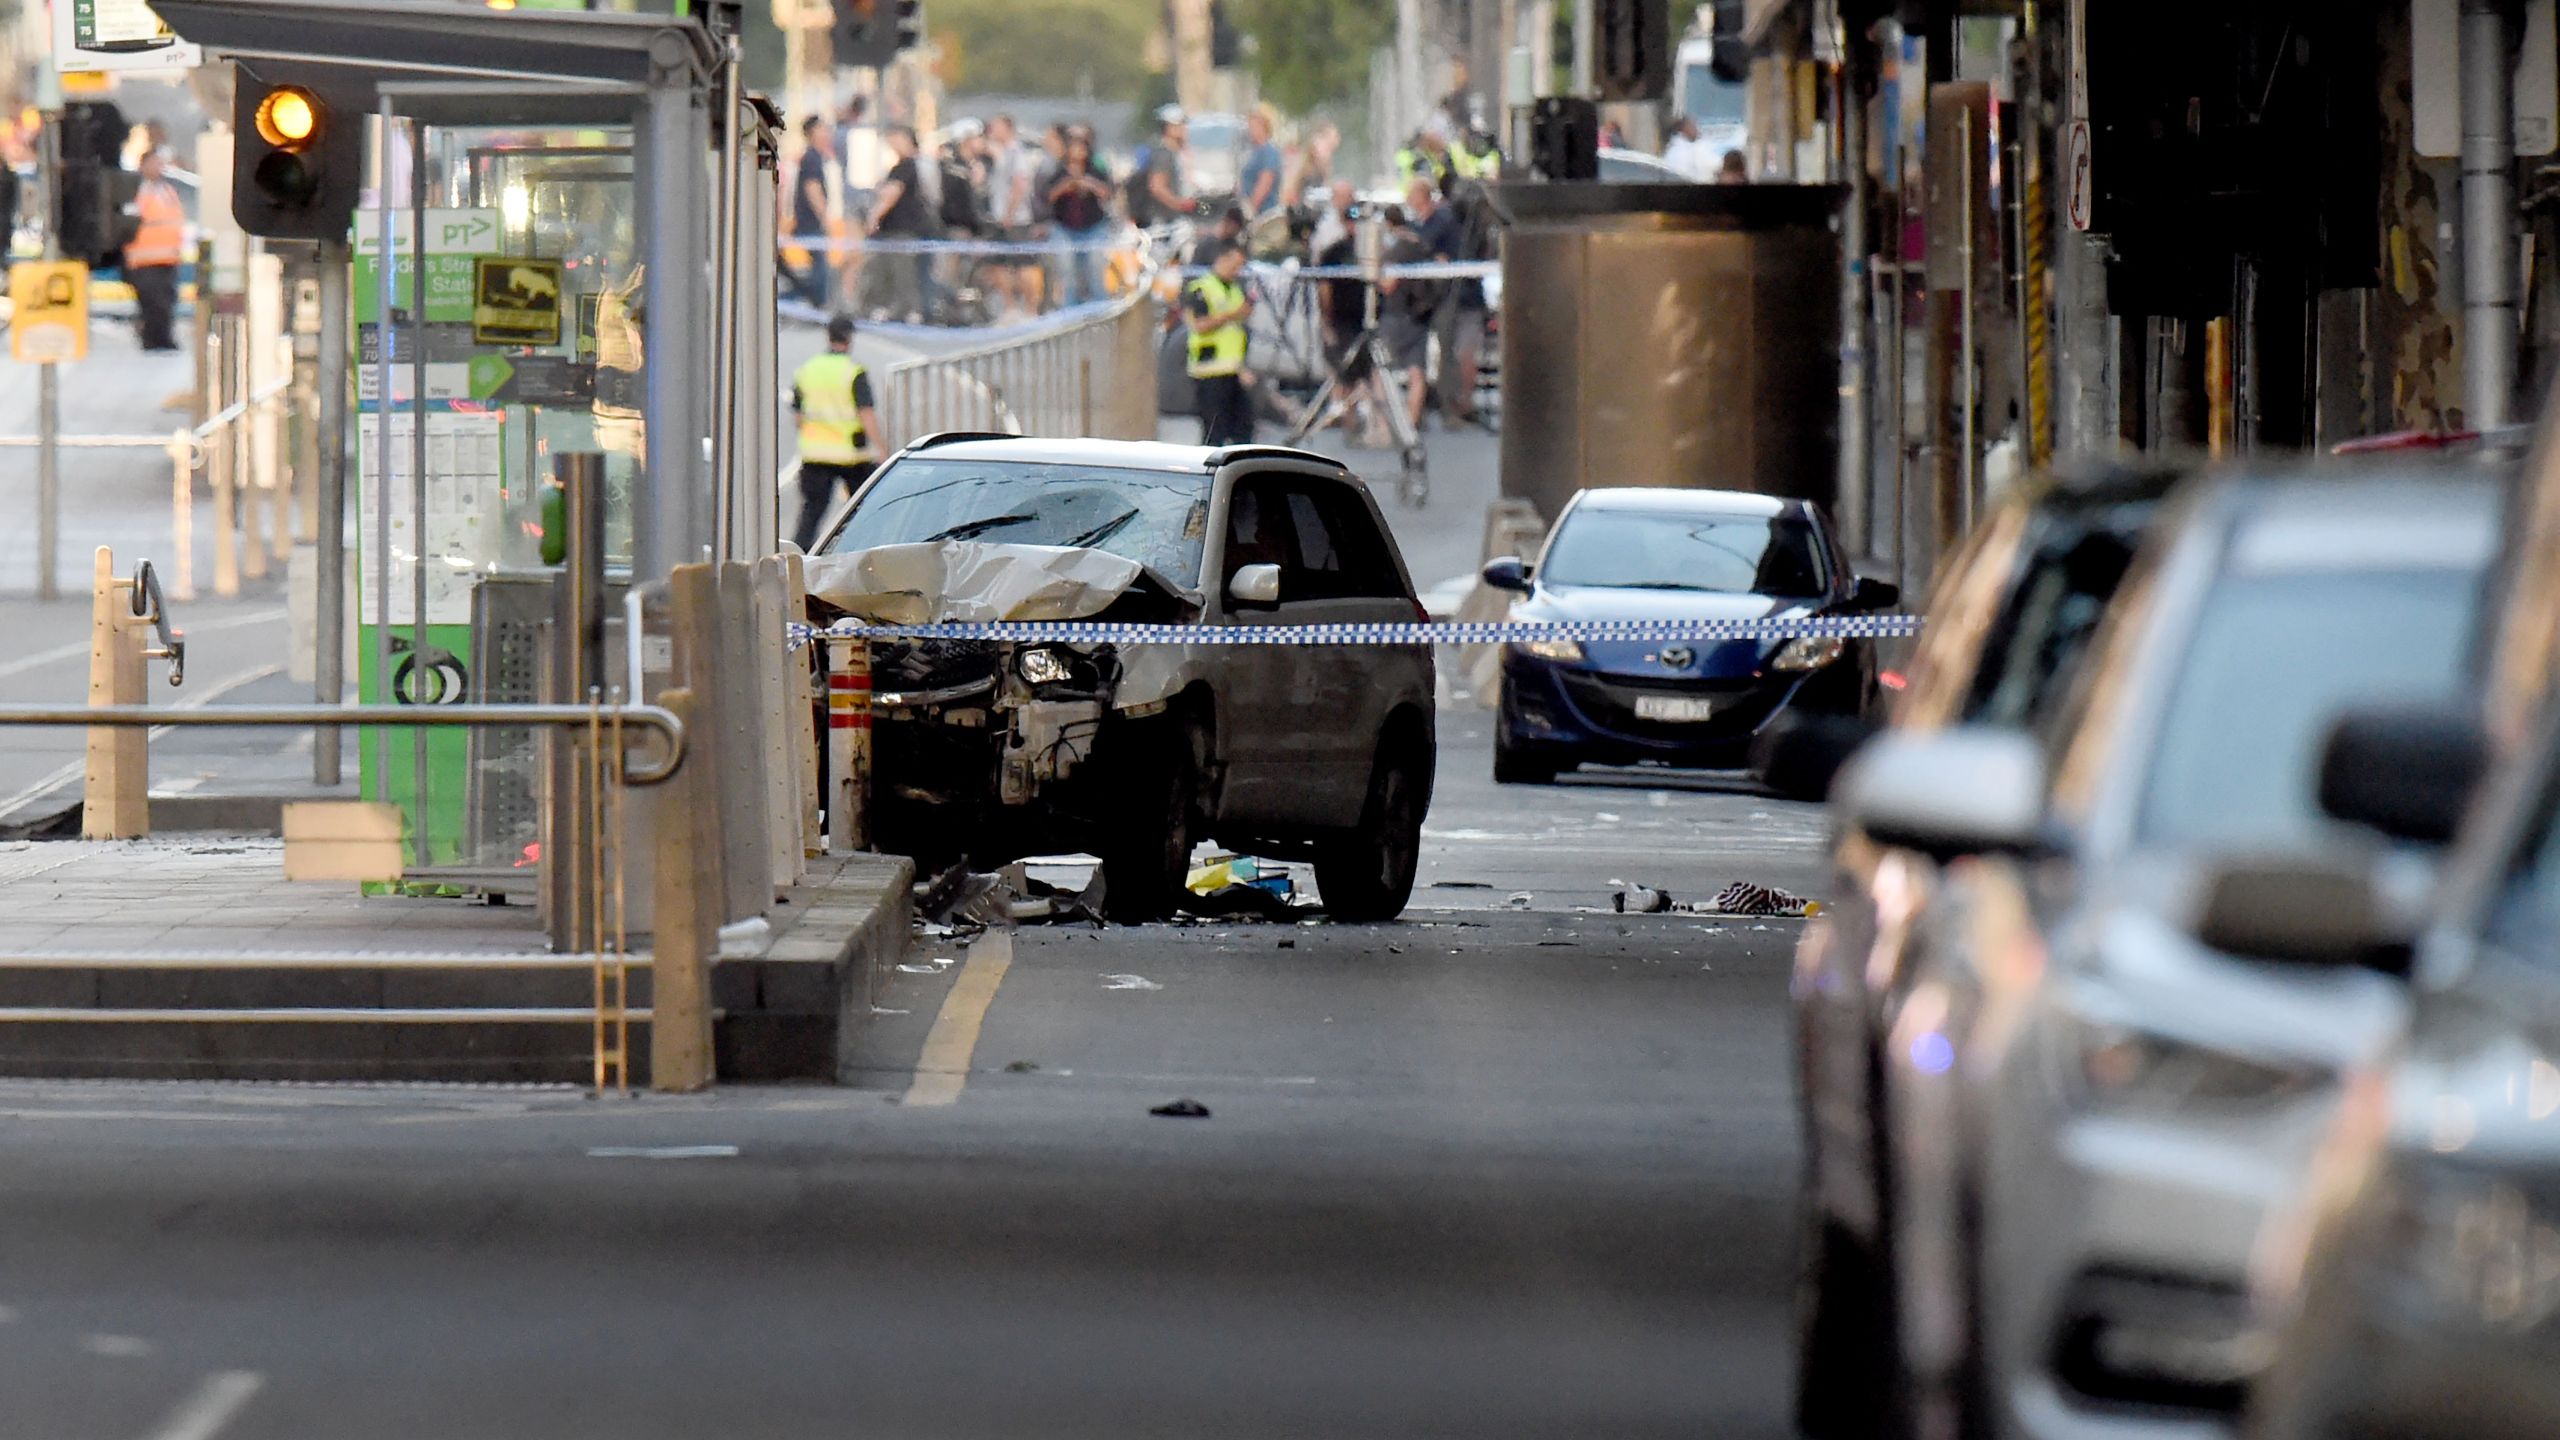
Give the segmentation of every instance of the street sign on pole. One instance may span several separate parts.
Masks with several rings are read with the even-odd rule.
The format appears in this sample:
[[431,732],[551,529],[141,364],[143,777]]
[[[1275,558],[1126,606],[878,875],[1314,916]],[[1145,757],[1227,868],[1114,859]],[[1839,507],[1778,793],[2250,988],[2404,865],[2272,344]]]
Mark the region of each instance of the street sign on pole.
[[12,306],[11,355],[16,362],[48,365],[86,359],[88,347],[88,266],[75,261],[24,261],[10,267],[8,291]]
[[201,48],[181,41],[144,0],[53,0],[54,66],[61,72],[157,72],[194,68],[202,62]]

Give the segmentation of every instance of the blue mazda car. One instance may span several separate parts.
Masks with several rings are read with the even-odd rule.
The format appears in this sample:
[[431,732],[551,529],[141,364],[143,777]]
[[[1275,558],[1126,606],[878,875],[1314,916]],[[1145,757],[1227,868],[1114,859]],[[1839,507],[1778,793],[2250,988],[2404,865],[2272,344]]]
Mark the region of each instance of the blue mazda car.
[[[1757,732],[1789,706],[1830,713],[1857,714],[1873,701],[1875,668],[1870,642],[1822,638],[1714,641],[1584,641],[1561,638],[1505,646],[1494,765],[1500,783],[1545,783],[1582,763],[1739,769]],[[1516,558],[1495,559],[1483,571],[1487,584],[1520,594],[1512,615],[1519,621],[1735,620],[1851,614],[1889,609],[1900,600],[1895,586],[1855,576],[1825,515],[1810,503],[1739,492],[1625,487],[1584,491],[1566,506],[1534,567]]]

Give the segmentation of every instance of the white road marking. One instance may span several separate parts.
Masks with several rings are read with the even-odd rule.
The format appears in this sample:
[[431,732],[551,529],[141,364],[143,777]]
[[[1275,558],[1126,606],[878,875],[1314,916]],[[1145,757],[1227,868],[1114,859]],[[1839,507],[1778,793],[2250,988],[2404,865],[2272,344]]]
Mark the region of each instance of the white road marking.
[[154,1348],[150,1341],[141,1337],[106,1333],[91,1333],[80,1336],[79,1347],[90,1354],[113,1358],[136,1358],[150,1355]]
[[734,1158],[740,1154],[739,1146],[709,1144],[669,1146],[591,1146],[586,1153],[594,1158],[691,1159],[706,1158]]
[[210,1373],[160,1425],[148,1433],[144,1440],[213,1440],[263,1386],[263,1376],[257,1372],[236,1370]]

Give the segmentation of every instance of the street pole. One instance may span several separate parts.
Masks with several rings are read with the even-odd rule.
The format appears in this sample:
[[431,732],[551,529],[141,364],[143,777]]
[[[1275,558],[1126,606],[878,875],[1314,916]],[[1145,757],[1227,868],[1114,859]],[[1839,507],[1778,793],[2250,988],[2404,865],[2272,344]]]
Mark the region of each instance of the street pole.
[[[60,392],[57,363],[39,364],[37,528],[37,594],[45,602],[58,598],[57,558],[60,490],[59,468]],[[61,135],[64,112],[58,106],[45,114],[42,133],[44,178],[48,193],[44,256],[48,261],[62,258],[60,229],[65,189]]]
[[1869,291],[1869,214],[1873,194],[1866,162],[1866,103],[1862,92],[1873,47],[1862,34],[1845,37],[1837,88],[1841,143],[1847,164],[1849,193],[1843,217],[1841,294],[1843,330],[1840,360],[1841,417],[1837,508],[1852,557],[1873,557],[1871,491],[1872,391],[1868,374],[1872,349],[1872,307]]
[[[315,626],[315,700],[328,706],[345,703],[343,665],[346,629],[346,465],[351,247],[346,240],[324,240],[318,246],[320,327],[318,340],[317,503]],[[322,728],[315,733],[314,783],[333,787],[342,781],[339,733],[335,728]]]
[[2513,203],[2514,61],[2508,0],[2462,0],[2459,42],[2462,130],[2460,161],[2464,287],[2464,397],[2467,425],[2474,430],[2489,430],[2510,423],[2518,342]]

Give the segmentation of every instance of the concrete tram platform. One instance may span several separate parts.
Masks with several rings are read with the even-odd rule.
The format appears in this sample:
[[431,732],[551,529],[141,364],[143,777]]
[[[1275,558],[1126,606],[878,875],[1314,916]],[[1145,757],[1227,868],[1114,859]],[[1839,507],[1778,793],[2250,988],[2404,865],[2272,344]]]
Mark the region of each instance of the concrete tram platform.
[[[349,884],[285,881],[278,839],[195,834],[116,842],[24,842],[0,845],[0,1076],[585,1083],[592,1078],[593,970],[577,956],[550,956],[531,904],[365,895]],[[764,924],[745,927],[728,940],[711,976],[717,1073],[722,1081],[836,1080],[912,934],[912,866],[903,857],[822,856]],[[650,994],[646,949],[633,947],[627,1005],[645,1012]],[[631,1020],[631,1083],[647,1083],[648,1024]]]

